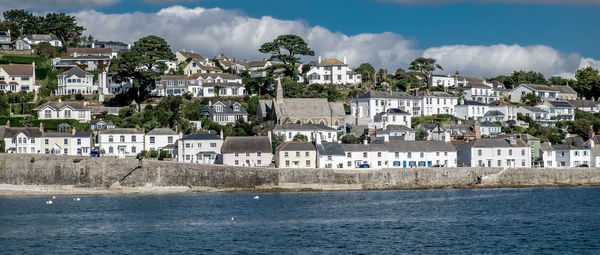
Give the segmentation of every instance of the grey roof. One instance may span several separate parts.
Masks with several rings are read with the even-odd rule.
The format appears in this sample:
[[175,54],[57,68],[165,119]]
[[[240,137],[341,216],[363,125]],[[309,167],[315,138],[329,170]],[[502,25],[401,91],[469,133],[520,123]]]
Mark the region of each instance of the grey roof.
[[241,79],[241,77],[237,75],[228,73],[197,73],[187,77],[189,77],[194,79],[203,78],[201,79],[206,79],[210,78],[215,79],[218,77],[222,78],[223,79]]
[[544,110],[538,107],[530,106],[523,106],[521,107],[529,111],[534,112],[545,112]]
[[497,110],[490,110],[492,111],[488,111],[483,115],[486,116],[503,116],[505,115],[501,112]]
[[299,142],[289,141],[291,142],[286,142],[277,147],[276,151],[315,151],[316,149],[312,142]]
[[388,125],[386,128],[386,130],[393,131],[414,131],[414,130],[404,125]]
[[200,54],[196,52],[186,51],[182,50],[177,52],[179,53],[185,57],[189,59],[190,58],[195,59],[193,58],[201,59],[205,59]]
[[569,102],[565,101],[549,101],[550,104],[555,107],[566,108],[571,108],[573,107]]
[[76,76],[81,78],[85,78],[85,76],[90,75],[94,75],[81,69],[80,67],[76,66],[68,70],[60,74],[60,75],[69,76]]
[[204,83],[203,82],[202,87],[243,87],[244,85],[240,83],[234,82],[230,82],[226,83]]
[[457,96],[450,94],[451,93],[436,91],[432,92],[428,91],[426,91],[418,93],[418,96],[421,97],[429,96],[434,97],[444,97],[457,98]]
[[319,155],[323,155],[330,156],[328,155],[335,156],[342,156],[346,155],[340,143],[334,142],[324,142],[320,144],[315,145],[319,154]]
[[67,106],[72,108],[76,110],[91,110],[87,107],[82,105],[81,103],[77,102],[54,102],[50,101],[50,102],[45,103],[35,108],[35,110],[39,110],[47,106],[48,106],[57,110],[59,110]]
[[426,152],[433,151],[456,151],[455,147],[452,144],[440,141],[392,141],[387,144],[389,151],[428,151]]
[[332,128],[322,124],[303,124],[291,123],[289,124],[275,125],[273,129],[273,131],[278,131],[280,130],[285,131],[290,130],[297,131],[295,130],[306,131],[336,131],[336,130]]
[[91,137],[92,135],[92,133],[91,132],[83,131],[76,131],[76,133],[72,136],[77,137]]
[[115,124],[110,120],[105,120],[99,119],[101,120],[92,120],[90,121],[90,125],[93,125],[98,123],[103,122],[108,125],[112,124],[113,125]]
[[[238,103],[234,101],[224,101],[222,102],[218,101],[210,106],[206,106],[201,109],[200,114],[201,116],[220,115],[248,115],[248,114],[245,108],[243,107]],[[215,106],[222,104],[223,106],[223,111],[219,112],[215,110]],[[239,110],[237,111],[234,110],[234,106],[239,106]]]
[[409,99],[414,100],[418,99],[418,98],[405,92],[396,92],[376,91],[370,91],[358,97],[359,98],[380,98],[401,99]]
[[545,85],[533,84],[520,84],[522,85],[530,88],[534,90],[554,91],[558,91],[559,90],[550,86]]
[[387,151],[388,149],[386,145],[384,144],[341,144],[342,148],[345,152],[362,151]]
[[483,127],[499,127],[499,126],[492,122],[488,121],[485,121],[480,124],[482,128]]
[[212,134],[192,134],[185,136],[182,140],[220,140],[220,138]]
[[477,88],[492,89],[494,89],[490,86],[486,85],[482,83],[469,83],[469,85],[468,86],[464,86],[463,89]]
[[588,100],[568,100],[569,103],[575,107],[581,108],[584,107],[593,107],[597,105],[600,105],[600,101]]
[[252,61],[248,63],[248,66],[251,67],[264,67],[268,61],[266,60],[260,60],[256,61]]
[[0,69],[2,69],[7,73],[12,76],[33,76],[34,72],[34,70],[33,65],[29,64],[9,64],[7,65],[0,65]]
[[79,131],[78,131],[74,134],[70,132],[47,132],[42,134],[42,137],[72,137],[87,138],[91,138],[91,132]]
[[564,144],[553,144],[552,147],[555,150],[575,150],[588,149],[584,146],[580,145]]
[[462,145],[461,146],[461,147],[466,146],[464,147],[486,148],[509,147],[528,147],[530,146],[519,139],[513,139],[517,142],[514,144],[510,144],[508,140],[504,138],[482,138],[480,139],[472,140]]
[[542,143],[541,142],[540,148],[544,151],[550,151],[554,150],[554,149],[550,143],[546,142]]
[[551,87],[557,90],[561,93],[566,94],[577,94],[577,92],[571,87],[567,85],[551,85]]
[[273,109],[278,117],[283,119],[290,118],[288,119],[311,118],[321,118],[327,120],[331,118],[345,118],[346,116],[343,103],[332,102],[328,102],[326,98],[281,98],[274,101],[273,105]]
[[101,131],[100,134],[143,134],[143,132],[135,128],[115,128],[113,129],[109,129]]
[[480,106],[484,106],[486,105],[482,103],[477,101],[470,100],[467,100],[463,101],[461,105],[469,105]]
[[43,133],[38,127],[13,127],[9,128],[5,128],[4,133],[4,138],[9,137],[14,137],[20,133],[23,133],[29,137],[41,137]]
[[31,35],[22,35],[18,38],[21,39],[27,38],[30,40],[46,41],[48,42],[54,40],[59,40],[57,36],[48,34],[35,34]]
[[266,153],[271,153],[272,148],[269,137],[265,136],[244,136],[242,137],[230,136],[225,139],[221,149],[222,153],[230,153],[237,152],[241,153],[246,152],[253,153],[257,152]]
[[156,128],[147,133],[147,135],[177,135],[177,132],[169,128]]

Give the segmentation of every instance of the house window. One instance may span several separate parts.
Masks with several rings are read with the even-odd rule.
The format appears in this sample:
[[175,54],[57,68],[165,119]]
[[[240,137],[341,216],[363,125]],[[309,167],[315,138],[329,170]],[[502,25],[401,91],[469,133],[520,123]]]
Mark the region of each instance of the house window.
[[289,155],[289,153],[288,152],[284,152],[284,157],[288,157]]
[[174,137],[170,136],[168,138],[168,143],[171,144],[173,143],[173,138]]
[[134,135],[131,136],[131,141],[134,142],[136,142],[136,136]]
[[521,151],[521,155],[524,156],[525,156],[525,149],[522,149]]
[[65,145],[68,144],[68,139],[64,139],[64,143]]
[[190,143],[186,143],[185,146],[186,148],[190,148],[191,144]]
[[109,142],[113,142],[113,136],[111,136],[113,135],[109,136]]
[[422,151],[420,154],[420,158],[424,158],[424,153]]
[[45,110],[45,114],[44,115],[46,119],[48,119],[52,118],[52,111],[50,110]]
[[482,151],[480,148],[478,151],[478,156],[482,156]]
[[499,148],[497,151],[497,155],[500,156],[501,156],[501,151]]
[[347,154],[347,157],[351,158],[352,156],[352,155],[349,151]]
[[237,152],[235,152],[234,155],[234,157],[239,157],[239,153]]
[[290,166],[290,161],[288,160],[285,161],[285,166],[289,166],[288,167]]
[[121,135],[120,138],[120,142],[125,142],[125,136]]
[[186,160],[190,161],[188,160],[190,160],[190,155],[185,155]]
[[262,153],[261,152],[257,152],[257,157],[261,157],[262,155]]
[[310,166],[311,165],[311,161],[310,160],[306,160],[306,166]]
[[[68,149],[64,149],[64,154],[68,154]],[[32,150],[32,152],[33,152],[33,151]]]
[[69,110],[65,110],[64,113],[64,117],[66,118],[70,118],[71,116],[71,111]]
[[382,153],[380,152],[378,152],[377,155],[377,157],[381,157]]
[[235,165],[239,165],[239,160],[235,160],[234,163]]
[[525,167],[526,165],[526,160],[522,160],[522,166]]
[[408,152],[407,155],[408,158],[411,158],[412,156],[412,152]]
[[136,147],[134,146],[132,146],[132,150],[131,148],[132,153],[136,153]]
[[155,137],[152,136],[148,139],[150,140],[150,144],[154,144],[155,142]]
[[46,145],[49,144],[49,140],[47,139],[45,139],[44,142]]
[[216,143],[210,143],[210,147],[214,148],[217,147]]
[[502,161],[500,160],[497,161],[497,166],[500,167],[502,166]]
[[367,158],[368,157],[368,153],[367,152],[363,152],[363,158]]
[[512,156],[512,149],[509,149],[509,156]]
[[296,152],[296,157],[300,157],[300,152]]
[[109,153],[111,153],[112,155],[113,151],[113,147],[109,147]]
[[262,165],[262,161],[261,160],[257,160],[257,165]]
[[81,139],[77,139],[77,145],[81,145]]

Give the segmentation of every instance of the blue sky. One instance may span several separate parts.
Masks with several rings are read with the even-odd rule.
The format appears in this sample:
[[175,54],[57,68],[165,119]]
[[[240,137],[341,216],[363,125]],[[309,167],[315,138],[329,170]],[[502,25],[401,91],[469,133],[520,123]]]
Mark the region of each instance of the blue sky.
[[[216,7],[237,10],[253,17],[270,16],[280,19],[293,20],[301,20],[312,26],[320,26],[350,35],[366,33],[395,32],[417,42],[421,48],[451,44],[485,45],[498,43],[527,45],[544,44],[565,52],[577,52],[589,57],[600,58],[600,4],[553,4],[542,3],[526,4],[515,2],[509,3],[468,1],[443,4],[406,4],[368,0],[325,1],[321,0],[284,1],[279,0],[200,0],[176,3],[188,7],[200,6],[209,8]],[[137,11],[146,12],[155,12],[174,3],[170,1],[166,4],[141,4],[137,1],[126,0],[120,3],[98,9],[108,13],[117,13]]]
[[[87,28],[86,33],[100,40],[114,40],[132,43],[142,37],[152,34],[164,37],[174,50],[195,50],[209,57],[219,54],[250,60],[269,57],[258,52],[260,45],[282,34],[292,33],[303,37],[317,54],[324,57],[341,59],[346,56],[351,67],[367,62],[392,72],[398,68],[406,68],[413,59],[421,56],[435,58],[444,68],[444,73],[452,73],[459,69],[463,74],[487,77],[511,73],[515,70],[537,71],[547,76],[558,75],[571,78],[577,69],[589,66],[600,68],[600,0],[338,0],[99,0],[0,0],[0,11],[13,8],[25,8],[39,13],[60,10],[75,16],[80,24]],[[308,61],[318,58],[314,56],[302,59]]]

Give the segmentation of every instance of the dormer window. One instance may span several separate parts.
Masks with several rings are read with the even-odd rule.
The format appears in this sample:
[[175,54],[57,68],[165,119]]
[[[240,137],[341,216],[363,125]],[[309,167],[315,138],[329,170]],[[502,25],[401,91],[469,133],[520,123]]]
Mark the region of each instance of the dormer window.
[[240,109],[240,107],[236,105],[233,107],[234,111],[239,111]]
[[223,106],[221,105],[215,105],[215,111],[218,112],[223,112]]

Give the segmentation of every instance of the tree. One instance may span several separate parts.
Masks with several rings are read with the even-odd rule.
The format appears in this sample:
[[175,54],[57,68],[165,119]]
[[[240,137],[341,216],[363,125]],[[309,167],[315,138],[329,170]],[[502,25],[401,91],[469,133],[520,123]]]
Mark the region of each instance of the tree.
[[541,102],[541,98],[538,96],[532,93],[529,93],[527,94],[521,98],[521,100],[524,104],[525,103],[530,106],[534,106],[540,103]]
[[360,139],[351,134],[347,134],[343,136],[341,140],[343,144],[359,144],[361,143]]
[[265,43],[260,47],[259,51],[262,53],[271,54],[270,60],[275,60],[283,62],[283,66],[286,70],[286,75],[293,77],[295,70],[295,64],[300,62],[298,55],[307,56],[314,56],[314,51],[309,48],[307,43],[300,37],[296,35],[291,34],[287,34],[278,36],[274,41]]
[[576,71],[575,77],[577,80],[576,84],[573,87],[579,94],[584,95],[587,99],[594,97],[596,98],[600,96],[600,77],[598,69],[590,67],[586,67]]
[[511,89],[521,84],[542,84],[544,85],[548,83],[542,74],[538,72],[530,71],[527,72],[522,70],[518,70],[520,71],[514,71],[512,75],[508,79],[503,81],[505,85],[505,87]]
[[374,81],[375,71],[374,67],[371,64],[367,63],[361,63],[354,71],[360,74],[361,74],[361,78],[363,82],[372,82]]
[[53,57],[58,54],[57,53],[57,52],[54,46],[53,46],[48,42],[39,42],[37,46],[37,53],[39,56],[46,57]]
[[12,41],[17,40],[21,33],[20,30],[20,26],[16,23],[12,21],[0,21],[0,31],[11,31],[11,39]]
[[274,133],[273,132],[271,136],[272,144],[272,149],[274,153],[276,149],[279,145],[281,145],[285,140],[285,136],[283,135],[278,135]]
[[437,69],[442,70],[444,69],[440,66],[442,65],[437,64],[435,59],[431,58],[429,58],[419,57],[411,62],[409,67],[407,68],[410,70],[418,73],[422,75],[427,87],[431,86],[431,80],[430,80],[432,73]]
[[[550,76],[552,77],[548,78],[548,84],[553,85],[565,85],[570,81],[559,76]],[[573,84],[572,82],[571,84]]]
[[308,141],[308,137],[305,135],[299,133],[295,135],[294,134],[293,141]]
[[418,140],[426,140],[427,136],[428,136],[428,132],[426,130],[422,128],[418,128],[415,133],[415,139]]
[[76,44],[85,29],[81,26],[78,26],[74,16],[71,16],[64,13],[48,13],[43,20],[43,27],[47,32],[55,35],[62,43],[65,48],[72,43]]
[[5,20],[4,22],[9,22],[14,24],[13,27],[17,29],[11,29],[11,37],[17,38],[21,35],[28,34],[36,34],[43,33],[42,24],[43,17],[39,17],[32,14],[24,10],[13,9],[13,10],[4,11],[3,15]]
[[[113,61],[112,71],[116,73],[116,77],[117,83],[131,78],[137,80],[139,84],[137,98],[138,103],[143,101],[146,97],[148,92],[148,88],[152,88],[156,79],[160,78],[160,74],[152,71],[152,68],[158,64],[158,60],[172,60],[176,57],[171,51],[169,44],[164,39],[157,36],[152,35],[140,39],[136,41],[130,51],[123,53],[120,58]],[[141,66],[145,67],[144,69],[140,69]]]

